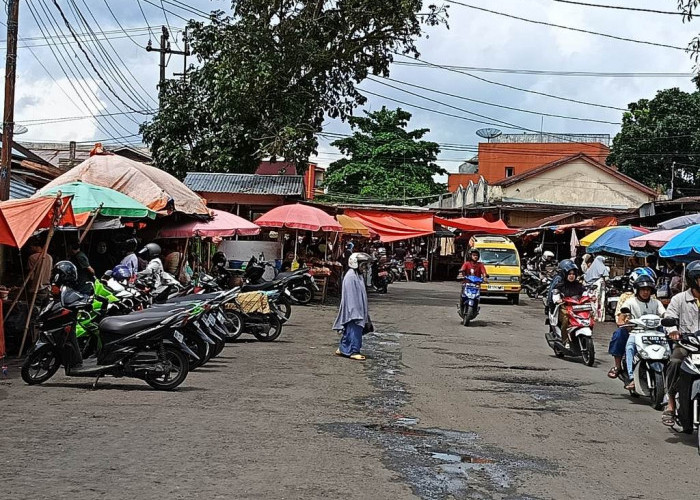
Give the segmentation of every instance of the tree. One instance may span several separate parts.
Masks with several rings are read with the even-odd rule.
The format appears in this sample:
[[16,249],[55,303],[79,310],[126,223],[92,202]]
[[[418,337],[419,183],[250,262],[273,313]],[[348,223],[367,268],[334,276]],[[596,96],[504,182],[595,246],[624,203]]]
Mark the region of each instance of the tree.
[[[678,9],[683,13],[683,21],[691,21],[698,13],[698,9],[700,9],[700,0],[677,0]],[[695,60],[696,68],[698,70],[698,59],[700,56],[700,35],[693,37],[688,48],[691,53],[691,57]]]
[[608,165],[615,165],[622,172],[647,185],[664,189],[670,188],[673,174],[676,194],[691,194],[699,179],[697,165],[700,165],[700,91],[689,93],[674,88],[659,91],[652,100],[643,99],[628,105],[628,111],[624,113],[621,131],[614,139],[610,154],[607,159]]
[[141,128],[144,140],[151,147],[156,165],[182,178],[187,170],[253,172],[261,158],[268,156],[296,162],[303,168],[318,146],[316,137],[326,117],[346,119],[356,107],[367,101],[354,86],[370,74],[387,76],[395,53],[418,55],[414,42],[421,34],[421,24],[435,25],[445,21],[447,11],[433,5],[421,14],[421,0],[394,0],[390,2],[370,0],[236,0],[228,17],[218,10],[209,24],[192,21],[188,24],[191,50],[198,60],[198,67],[191,67],[186,80],[168,80],[160,89],[161,106],[152,121]]
[[448,173],[435,163],[439,150],[438,143],[420,140],[430,129],[406,130],[411,114],[401,109],[389,110],[383,107],[379,112],[365,112],[366,117],[350,117],[348,122],[355,131],[352,136],[332,142],[347,157],[332,163],[326,172],[325,181],[330,199],[350,201],[371,201],[398,204],[409,198],[413,203],[445,191],[445,186],[435,182],[434,176]]

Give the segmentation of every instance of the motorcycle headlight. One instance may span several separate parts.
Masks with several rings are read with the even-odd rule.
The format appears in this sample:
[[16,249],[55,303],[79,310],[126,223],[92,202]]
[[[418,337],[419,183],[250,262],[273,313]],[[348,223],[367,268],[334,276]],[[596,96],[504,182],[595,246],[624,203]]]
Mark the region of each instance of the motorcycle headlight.
[[638,353],[641,359],[645,359],[643,360],[649,359],[649,356],[647,352],[643,350],[639,351],[638,352]]

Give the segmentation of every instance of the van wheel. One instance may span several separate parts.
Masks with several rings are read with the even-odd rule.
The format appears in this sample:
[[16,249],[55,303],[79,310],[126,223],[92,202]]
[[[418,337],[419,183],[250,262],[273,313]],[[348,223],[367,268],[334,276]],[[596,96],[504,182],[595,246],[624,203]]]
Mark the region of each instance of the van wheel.
[[518,305],[520,302],[520,294],[510,294],[508,297],[513,305]]

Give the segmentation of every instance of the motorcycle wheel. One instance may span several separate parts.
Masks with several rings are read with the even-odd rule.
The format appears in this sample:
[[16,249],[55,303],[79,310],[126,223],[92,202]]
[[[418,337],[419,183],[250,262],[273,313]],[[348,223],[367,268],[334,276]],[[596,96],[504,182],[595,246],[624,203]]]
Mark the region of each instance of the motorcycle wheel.
[[289,300],[285,297],[280,297],[276,305],[279,310],[281,311],[285,318],[285,322],[289,320],[291,316],[292,310],[292,306]]
[[189,348],[196,354],[199,359],[191,358],[189,360],[189,367],[190,371],[194,370],[204,364],[208,359],[209,344],[198,335],[187,335],[184,340],[185,344]]
[[244,331],[245,324],[242,316],[238,312],[231,310],[225,310],[224,314],[226,319],[226,327],[229,333],[226,339],[227,341],[231,341],[235,340],[241,336]]
[[309,289],[305,287],[301,287],[292,291],[292,294],[299,304],[303,305],[307,305],[313,300],[314,296],[314,291]]
[[661,410],[663,407],[663,402],[665,395],[665,391],[664,378],[662,373],[654,372],[653,376],[654,378],[654,387],[650,389],[650,403],[652,407],[656,410]]
[[145,380],[148,385],[157,390],[162,390],[166,391],[174,389],[183,383],[189,372],[189,357],[178,348],[167,343],[164,347],[166,361],[170,362],[171,368],[167,374],[159,375],[154,375],[150,374],[145,377]]
[[210,359],[213,358],[217,357],[223,350],[226,344],[226,338],[222,338],[224,339],[218,340],[214,339],[215,343],[211,348],[212,352]]
[[276,340],[280,335],[282,331],[282,324],[279,318],[275,315],[269,315],[270,330],[266,332],[262,331],[253,333],[254,335],[259,341],[270,342]]
[[526,288],[526,293],[529,298],[537,298],[537,293],[536,291],[529,288]]
[[467,325],[468,327],[473,316],[473,307],[470,306],[466,311],[463,316],[462,320],[462,324],[466,327]]
[[56,372],[60,366],[60,362],[54,350],[53,346],[49,345],[44,345],[30,354],[25,360],[21,369],[21,378],[29,385],[33,385],[40,384],[51,378]]
[[579,337],[579,344],[581,349],[581,353],[583,360],[586,365],[590,367],[594,365],[595,359],[595,353],[593,341],[591,338],[585,337]]
[[553,347],[553,349],[554,353],[557,358],[563,358],[565,357],[565,353],[558,348],[557,347]]

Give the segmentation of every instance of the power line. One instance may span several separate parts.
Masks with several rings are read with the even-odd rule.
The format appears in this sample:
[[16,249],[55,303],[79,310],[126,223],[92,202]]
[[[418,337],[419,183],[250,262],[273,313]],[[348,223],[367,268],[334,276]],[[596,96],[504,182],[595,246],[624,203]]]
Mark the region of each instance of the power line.
[[[464,66],[441,64],[440,66],[447,69],[489,73],[496,73],[545,76],[584,77],[630,78],[690,78],[694,76],[694,73],[672,72],[598,72],[576,71],[536,70]],[[394,61],[392,64],[400,66],[415,67],[422,67],[431,68],[431,65],[418,61],[413,62],[409,61]]]
[[553,0],[557,2],[571,4],[581,6],[601,8],[610,9],[639,12],[659,14],[670,15],[683,15],[683,13],[676,11],[665,11],[652,9],[632,7],[599,4],[591,3],[569,0]]
[[[615,125],[619,125],[622,123],[589,118],[577,117],[568,116],[530,110],[498,104],[449,93],[394,79],[387,77],[382,77],[382,79],[390,81],[411,87],[467,101],[481,104],[535,115],[589,122]],[[382,82],[372,77],[368,77],[369,80],[382,84]]]
[[448,2],[468,8],[501,16],[526,22],[533,24],[541,25],[588,34],[604,37],[621,41],[679,50],[687,52],[687,47],[681,47],[660,43],[628,38],[615,35],[566,26],[556,24],[543,21],[538,21],[517,16],[480,7],[475,6],[454,0]]
[[150,35],[150,36],[155,38],[155,35],[148,20],[146,16],[143,8],[141,4],[140,0],[137,0],[137,2],[139,9],[148,28]]
[[[135,113],[131,111],[126,112],[98,113],[88,115],[64,117],[37,119],[17,120],[25,125],[39,125],[75,121],[79,121],[87,119],[92,119],[100,117],[117,116],[125,115]],[[140,110],[139,114],[145,114],[143,113],[153,114],[157,111],[154,110]]]
[[[103,0],[106,7],[110,14],[117,24],[121,30],[134,44],[140,48],[142,48],[141,44],[137,42],[123,26],[119,20],[114,13],[112,9],[107,0]],[[151,31],[150,26],[147,26],[146,28],[150,38]]]
[[[560,96],[523,88],[487,79],[462,70],[453,69],[415,57],[415,59],[430,66],[452,72],[462,74],[486,83],[523,92],[568,102],[595,107],[620,111],[629,111],[625,108],[623,108],[595,103]],[[408,58],[409,57],[397,52],[395,54]]]

